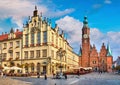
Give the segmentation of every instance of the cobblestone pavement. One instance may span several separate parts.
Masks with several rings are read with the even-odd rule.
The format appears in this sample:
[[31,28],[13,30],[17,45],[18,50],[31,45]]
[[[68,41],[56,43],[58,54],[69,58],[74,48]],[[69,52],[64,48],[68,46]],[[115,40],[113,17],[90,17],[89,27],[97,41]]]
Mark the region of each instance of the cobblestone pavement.
[[[59,85],[120,85],[120,75],[115,74],[111,73],[101,73],[103,74],[95,73],[89,73],[91,74],[81,75],[79,77],[75,75],[74,76],[72,75],[68,76],[68,79],[67,80],[63,79],[53,79],[50,77],[46,80],[44,80],[44,77],[39,78],[33,77],[28,77],[30,78],[26,77],[12,77],[12,79],[10,80],[18,82],[20,84],[14,84],[16,83],[12,84],[1,84],[0,85],[56,85],[54,84]],[[0,78],[0,83],[1,83],[1,79]]]
[[8,78],[4,78],[0,77],[0,85],[33,85],[31,84],[30,83],[18,80],[9,78],[7,77]]

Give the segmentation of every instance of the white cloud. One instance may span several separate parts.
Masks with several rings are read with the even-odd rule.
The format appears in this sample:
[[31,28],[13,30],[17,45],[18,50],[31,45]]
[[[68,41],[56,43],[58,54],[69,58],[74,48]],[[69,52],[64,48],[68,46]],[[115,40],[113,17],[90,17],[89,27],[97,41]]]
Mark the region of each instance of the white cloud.
[[47,5],[42,2],[44,0],[13,0],[15,1],[9,0],[4,0],[0,1],[0,19],[5,19],[10,17],[12,18],[12,22],[17,24],[19,28],[20,27],[21,29],[23,22],[23,20],[24,18],[32,15],[32,11],[34,10],[34,6],[37,5],[39,11],[39,15],[41,11],[44,15],[51,17],[56,16],[54,17],[62,16],[66,14],[68,14],[74,11],[74,9],[70,8],[72,9],[65,9],[61,11],[62,10],[58,10],[54,11],[56,10],[51,10],[51,8],[47,7]]
[[[105,34],[101,32],[98,28],[90,28],[90,33],[91,45],[95,44],[98,51],[99,52],[101,48],[103,42],[107,47],[108,41],[110,43],[114,58],[114,60],[116,59],[119,54],[120,56],[119,52],[120,54],[120,49],[117,48],[120,48],[120,44],[119,46],[120,41],[119,36],[120,38],[120,32],[108,32]],[[82,31],[81,33],[82,29],[81,31],[83,25],[82,22],[74,18],[69,16],[65,16],[65,17],[58,20],[56,22],[61,29],[68,33],[68,35],[70,38],[68,39],[70,44],[71,44],[73,48],[76,48],[74,49],[78,51],[75,52],[78,52],[81,41]]]
[[94,4],[93,7],[95,9],[101,8],[102,6],[102,4]]
[[61,18],[61,19],[56,21],[56,22],[61,29],[68,33],[68,36],[71,38],[68,39],[71,44],[76,43],[82,42],[81,41],[80,37],[81,39],[81,30],[83,25],[79,20],[73,19],[75,18],[68,16],[63,17],[65,18]]
[[105,0],[104,3],[107,4],[111,4],[112,3],[111,0]]

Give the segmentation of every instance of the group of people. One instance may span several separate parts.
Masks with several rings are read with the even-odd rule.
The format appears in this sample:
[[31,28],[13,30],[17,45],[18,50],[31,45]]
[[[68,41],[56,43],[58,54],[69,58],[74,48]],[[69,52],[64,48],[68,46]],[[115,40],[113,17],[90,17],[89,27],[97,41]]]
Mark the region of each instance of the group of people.
[[0,74],[2,78],[6,78],[6,73],[1,71]]
[[[37,72],[37,78],[40,78],[40,74],[41,73]],[[47,76],[48,75],[44,74],[44,79],[47,80]]]
[[67,74],[63,73],[64,74],[56,73],[57,74],[53,73],[53,79],[61,79],[63,76],[66,80],[67,78]]
[[[60,78],[64,77],[65,79],[67,79],[67,74],[64,73],[61,75],[59,73],[56,73],[57,74],[53,73],[53,79],[60,79]],[[37,72],[37,78],[40,78],[40,73],[39,72]],[[47,75],[46,74],[44,74],[44,79],[47,80]],[[61,77],[62,76],[62,77]]]

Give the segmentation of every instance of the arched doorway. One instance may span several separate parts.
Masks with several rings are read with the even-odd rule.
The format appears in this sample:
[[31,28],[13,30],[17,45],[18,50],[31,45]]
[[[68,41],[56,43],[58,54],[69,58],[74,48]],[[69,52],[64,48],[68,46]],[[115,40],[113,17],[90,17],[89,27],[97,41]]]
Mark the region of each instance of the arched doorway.
[[25,65],[25,73],[28,73],[29,72],[28,69],[29,64],[27,62]]
[[34,73],[34,63],[31,63],[31,72]]
[[37,63],[37,72],[40,72],[40,63]]

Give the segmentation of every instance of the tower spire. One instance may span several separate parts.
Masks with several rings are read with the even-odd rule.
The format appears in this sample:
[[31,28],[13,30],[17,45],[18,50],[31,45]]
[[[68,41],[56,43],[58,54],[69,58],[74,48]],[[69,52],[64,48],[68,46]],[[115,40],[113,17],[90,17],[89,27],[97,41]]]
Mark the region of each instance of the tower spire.
[[87,16],[84,16],[84,20],[83,23],[85,27],[88,27],[88,23]]
[[35,10],[37,10],[37,6],[35,4]]
[[35,16],[35,18],[38,14],[37,6],[35,6],[35,11],[34,9],[33,16]]
[[82,56],[82,49],[80,44],[80,47],[78,55],[81,56]]
[[112,56],[112,52],[108,41],[107,48],[107,56]]

